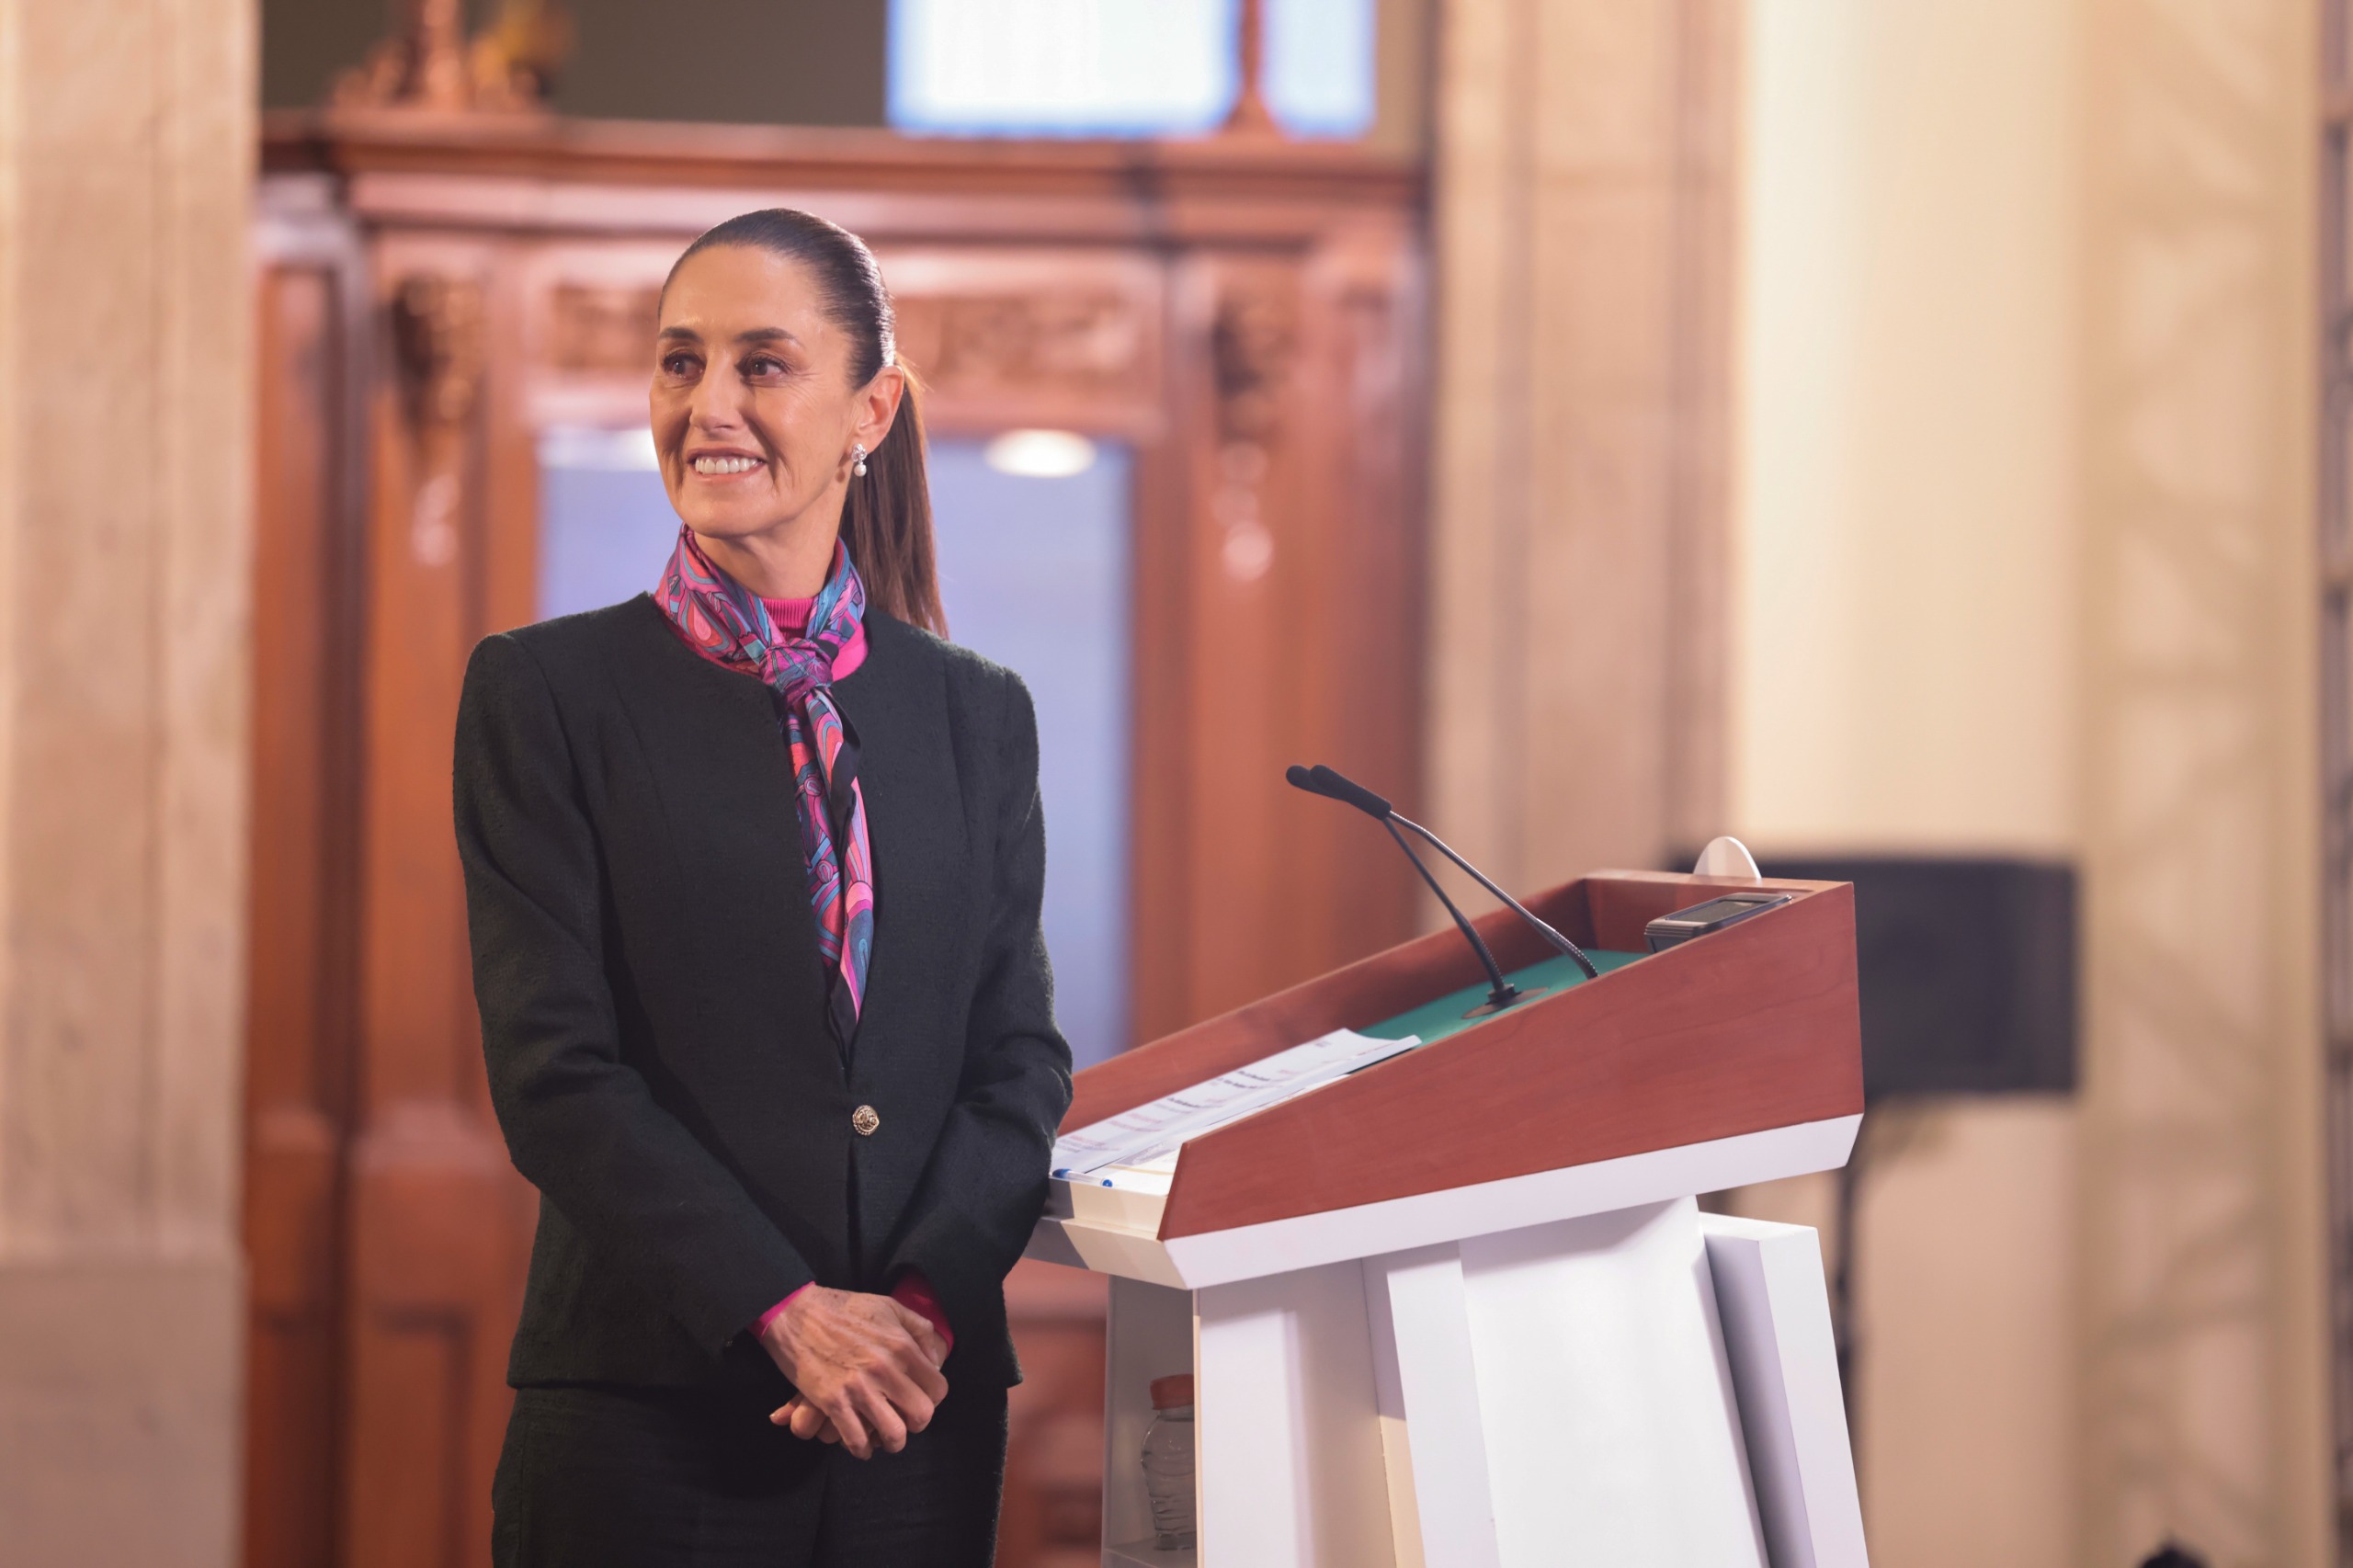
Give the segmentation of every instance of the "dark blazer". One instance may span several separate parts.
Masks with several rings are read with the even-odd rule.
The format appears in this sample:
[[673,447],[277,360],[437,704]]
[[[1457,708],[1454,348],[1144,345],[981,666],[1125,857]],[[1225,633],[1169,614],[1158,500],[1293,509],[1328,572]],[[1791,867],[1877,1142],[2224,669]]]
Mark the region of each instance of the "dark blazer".
[[[1012,673],[869,608],[867,661],[833,688],[857,735],[873,851],[877,916],[863,1014],[847,1052],[832,1038],[784,736],[768,687],[705,660],[681,642],[649,597],[622,604],[484,639],[466,674],[454,756],[456,814],[491,1095],[515,1163],[543,1196],[526,1296],[507,1371],[510,1382],[693,1386],[779,1378],[748,1329],[761,1312],[806,1282],[879,1292],[911,1268],[928,1277],[956,1336],[946,1376],[1006,1387],[1020,1376],[1006,1328],[1002,1286],[1040,1212],[1055,1128],[1070,1099],[1070,1051],[1055,1027],[1039,916],[1044,858],[1033,709]],[[860,1107],[880,1114],[870,1136],[852,1130]]]

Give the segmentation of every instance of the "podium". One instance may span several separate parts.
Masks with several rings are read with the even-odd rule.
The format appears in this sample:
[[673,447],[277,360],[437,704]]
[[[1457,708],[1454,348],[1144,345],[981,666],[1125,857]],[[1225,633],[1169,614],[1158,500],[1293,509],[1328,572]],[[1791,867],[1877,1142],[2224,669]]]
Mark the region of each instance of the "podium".
[[[1505,1568],[1561,1563],[1627,1568],[1860,1568],[1866,1557],[1818,1248],[1812,1230],[1700,1213],[1694,1195],[1844,1165],[1863,1110],[1851,885],[1847,885],[1605,871],[1550,891],[1529,906],[1592,953],[1603,973],[1588,981],[1506,910],[1475,924],[1528,998],[1493,1016],[1468,1017],[1487,992],[1482,971],[1457,931],[1437,932],[1081,1072],[1065,1130],[1085,1126],[1339,1028],[1417,1035],[1425,1044],[1184,1142],[1171,1172],[1055,1183],[1028,1256],[1109,1274],[1103,1561],[1108,1568]],[[1155,1551],[1139,1457],[1155,1377],[1194,1374],[1198,1546]],[[1644,952],[1647,922],[1733,889],[1788,892],[1790,901],[1654,955]]]

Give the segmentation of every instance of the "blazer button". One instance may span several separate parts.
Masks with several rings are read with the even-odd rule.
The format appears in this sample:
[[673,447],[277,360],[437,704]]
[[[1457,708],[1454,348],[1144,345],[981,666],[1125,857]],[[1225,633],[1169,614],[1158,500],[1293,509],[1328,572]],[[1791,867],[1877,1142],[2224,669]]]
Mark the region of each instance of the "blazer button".
[[855,1131],[861,1136],[871,1136],[881,1126],[881,1118],[870,1105],[861,1105],[856,1108],[850,1121]]

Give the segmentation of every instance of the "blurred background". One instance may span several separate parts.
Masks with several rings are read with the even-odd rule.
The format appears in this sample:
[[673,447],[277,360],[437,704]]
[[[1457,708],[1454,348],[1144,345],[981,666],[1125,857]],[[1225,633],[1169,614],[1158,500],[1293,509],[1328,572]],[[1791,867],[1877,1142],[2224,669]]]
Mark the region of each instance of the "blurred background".
[[[1412,935],[1431,914],[1362,826],[1279,786],[1284,763],[1324,760],[1387,792],[1523,892],[1608,866],[1681,866],[1715,833],[1742,835],[1768,867],[1858,881],[1870,1111],[1851,1171],[1710,1199],[1824,1227],[1874,1560],[1889,1568],[2139,1563],[2168,1542],[2231,1568],[2353,1563],[2353,538],[2347,290],[2349,0],[0,0],[0,1562],[438,1568],[484,1562],[504,1365],[533,1209],[486,1112],[448,816],[448,741],[464,655],[480,635],[644,588],[673,530],[643,428],[646,348],[660,278],[694,233],[755,205],[807,206],[870,239],[899,299],[902,352],[929,383],[946,604],[957,638],[1016,666],[1039,696],[1052,848],[1047,915],[1065,1025],[1085,1062]],[[1097,1562],[1103,1380],[1099,1280],[1027,1265],[1010,1287],[1023,1358],[1000,1560],[1014,1568]]]

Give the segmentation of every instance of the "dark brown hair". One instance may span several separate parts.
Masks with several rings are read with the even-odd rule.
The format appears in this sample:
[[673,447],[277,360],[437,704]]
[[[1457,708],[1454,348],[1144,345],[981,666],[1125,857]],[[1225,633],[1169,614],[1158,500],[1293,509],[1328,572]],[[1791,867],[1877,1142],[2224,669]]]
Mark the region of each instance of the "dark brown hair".
[[[901,363],[906,384],[892,427],[867,460],[867,475],[851,479],[838,527],[871,603],[888,614],[944,636],[948,629],[938,593],[919,386],[912,370]],[[862,240],[844,228],[803,210],[779,208],[748,212],[724,222],[699,236],[674,264],[669,276],[697,253],[721,245],[755,248],[805,264],[817,277],[826,315],[851,338],[850,385],[862,388],[885,366],[897,364],[894,309],[876,259]]]

